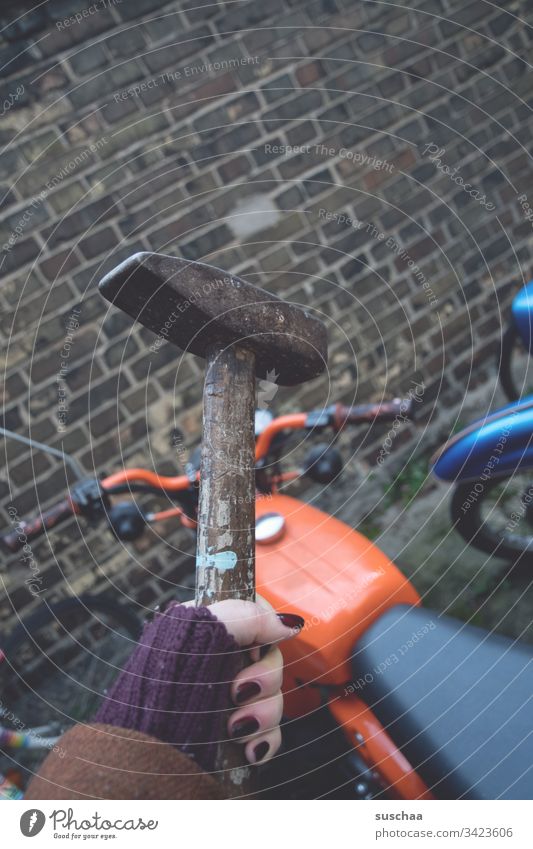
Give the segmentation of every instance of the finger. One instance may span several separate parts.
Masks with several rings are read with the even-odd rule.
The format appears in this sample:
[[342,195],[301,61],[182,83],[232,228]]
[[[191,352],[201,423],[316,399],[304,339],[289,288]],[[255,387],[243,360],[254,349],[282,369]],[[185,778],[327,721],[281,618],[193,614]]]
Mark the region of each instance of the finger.
[[241,742],[245,742],[265,732],[273,730],[280,722],[283,709],[283,695],[279,692],[273,696],[243,707],[231,713],[228,722],[228,729],[230,737]]
[[273,647],[260,661],[244,668],[237,675],[231,686],[231,693],[233,701],[238,705],[251,703],[263,698],[267,698],[279,692],[281,688],[283,675],[283,658],[279,648]]
[[256,662],[260,660],[261,656],[261,648],[259,647],[252,647],[249,651],[250,658],[252,662]]
[[210,610],[219,620],[223,622],[238,644],[243,647],[276,643],[296,635],[304,624],[304,620],[299,616],[288,613],[277,614],[270,606],[267,608],[253,602],[238,600],[226,600],[210,605]]
[[247,760],[252,764],[259,763],[263,763],[269,760],[275,755],[279,748],[282,742],[280,727],[277,728],[250,741],[246,744],[244,749]]

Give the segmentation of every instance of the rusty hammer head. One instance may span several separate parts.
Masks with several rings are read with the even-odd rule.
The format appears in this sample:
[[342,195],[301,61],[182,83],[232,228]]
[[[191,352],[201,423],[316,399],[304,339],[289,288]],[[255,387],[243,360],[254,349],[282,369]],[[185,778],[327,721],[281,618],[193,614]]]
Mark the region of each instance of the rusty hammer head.
[[279,373],[278,384],[287,386],[296,385],[319,375],[327,364],[327,338],[324,324],[308,312],[213,266],[156,253],[142,252],[130,257],[105,276],[99,284],[100,294],[157,334],[162,335],[181,349],[203,357],[215,346],[223,347],[236,344],[255,353],[256,375],[262,378],[273,369]]

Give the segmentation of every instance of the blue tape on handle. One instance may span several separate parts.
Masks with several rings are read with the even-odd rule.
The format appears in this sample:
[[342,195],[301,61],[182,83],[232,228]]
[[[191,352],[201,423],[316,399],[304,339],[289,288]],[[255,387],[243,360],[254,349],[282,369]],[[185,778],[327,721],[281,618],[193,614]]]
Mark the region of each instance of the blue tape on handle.
[[235,568],[237,561],[237,557],[236,553],[230,550],[216,553],[209,553],[197,556],[196,563],[196,568],[214,568],[220,571],[227,571]]

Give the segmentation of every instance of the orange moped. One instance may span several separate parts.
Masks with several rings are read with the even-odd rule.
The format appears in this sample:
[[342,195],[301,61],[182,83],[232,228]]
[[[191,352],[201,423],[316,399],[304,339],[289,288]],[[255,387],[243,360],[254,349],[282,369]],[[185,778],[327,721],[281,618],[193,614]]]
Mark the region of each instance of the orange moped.
[[[256,556],[257,590],[277,609],[299,613],[306,622],[300,634],[283,647],[285,666],[284,748],[263,771],[261,796],[287,798],[504,799],[533,797],[533,709],[533,653],[532,648],[423,608],[418,592],[395,564],[372,541],[329,514],[284,493],[287,486],[302,474],[321,484],[332,485],[342,471],[342,458],[333,441],[313,445],[298,472],[282,470],[287,441],[297,430],[310,440],[315,434],[336,434],[348,426],[392,421],[408,414],[413,402],[396,399],[392,402],[349,407],[339,404],[314,412],[275,417],[266,409],[256,414]],[[107,522],[118,539],[135,540],[148,525],[177,516],[189,529],[195,527],[199,466],[192,457],[184,475],[169,477],[141,468],[124,469],[101,480],[81,481],[54,507],[3,535],[3,545],[11,552],[75,514]],[[158,494],[172,500],[172,506],[158,512],[145,512],[135,500],[116,502],[115,495]],[[85,683],[78,664],[75,683],[78,690]],[[97,675],[100,688],[106,689],[106,675]],[[40,644],[32,630],[32,645]]]

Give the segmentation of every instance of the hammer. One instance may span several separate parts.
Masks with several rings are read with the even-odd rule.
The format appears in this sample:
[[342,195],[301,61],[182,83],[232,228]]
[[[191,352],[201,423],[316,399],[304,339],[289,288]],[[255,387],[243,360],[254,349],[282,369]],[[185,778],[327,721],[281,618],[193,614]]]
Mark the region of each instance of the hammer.
[[[98,286],[102,295],[133,318],[181,349],[206,359],[206,371],[203,398],[203,430],[198,517],[196,575],[196,605],[203,605],[226,599],[255,600],[255,377],[263,378],[274,369],[282,386],[293,386],[318,376],[325,368],[327,360],[327,338],[325,325],[306,311],[213,266],[156,253],[142,252],[130,257],[105,276]],[[244,795],[250,773],[233,743],[220,745],[217,765],[228,796]]]

